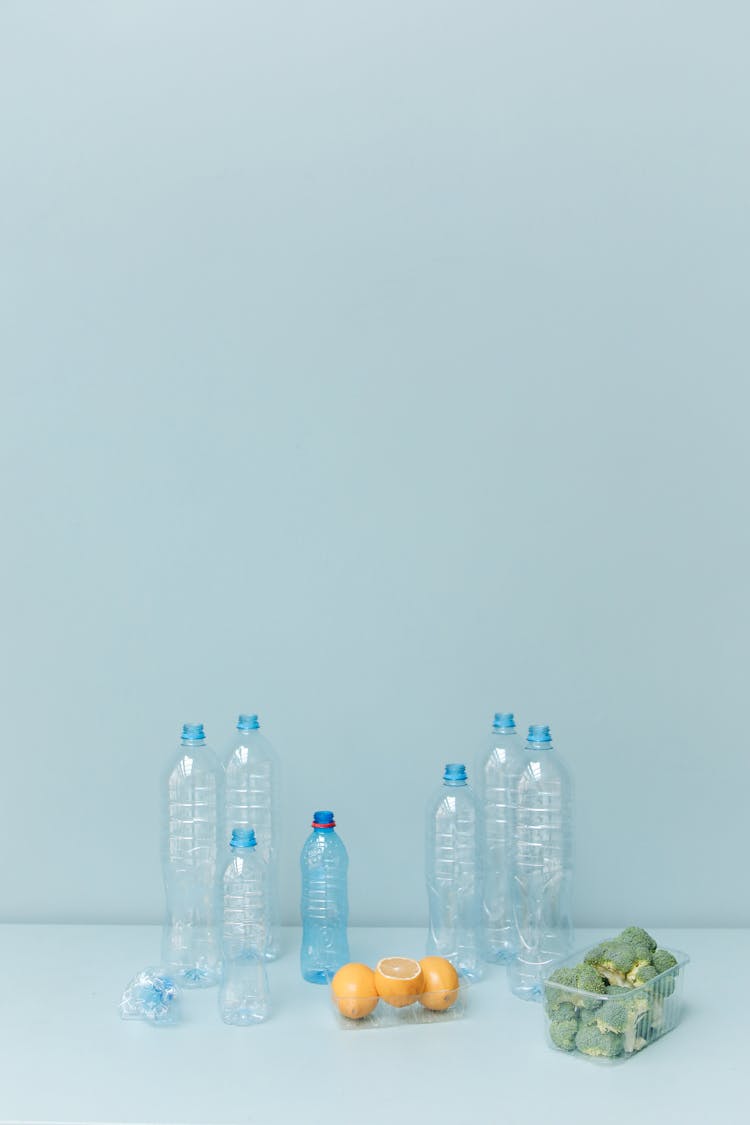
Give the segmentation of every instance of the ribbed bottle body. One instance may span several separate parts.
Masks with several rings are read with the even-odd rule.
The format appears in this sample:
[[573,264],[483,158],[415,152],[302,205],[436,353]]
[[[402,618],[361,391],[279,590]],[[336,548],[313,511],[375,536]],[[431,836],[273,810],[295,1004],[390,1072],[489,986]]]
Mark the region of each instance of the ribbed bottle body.
[[223,801],[223,770],[217,758],[205,742],[182,743],[178,756],[170,765],[162,784],[162,862],[166,896],[166,918],[163,932],[162,961],[184,987],[209,987],[218,981],[220,972],[220,942],[216,906],[216,887]]
[[428,805],[426,823],[426,875],[429,917],[427,952],[444,957],[451,961],[462,976],[477,979],[481,974],[481,869],[478,845],[479,813],[475,796],[468,785],[444,784]]
[[516,945],[512,892],[513,792],[523,766],[523,749],[514,727],[493,729],[488,745],[479,760],[477,772],[477,794],[480,816],[479,836],[482,865],[482,943],[486,960],[497,963],[505,962],[515,953]]
[[326,983],[341,966],[349,961],[347,929],[348,921],[348,857],[343,842],[333,829],[316,829],[307,839],[301,854],[302,889],[301,908],[302,925],[301,968],[303,978],[314,983]]
[[255,847],[232,848],[232,855],[221,880],[223,976],[219,997],[219,1008],[222,1019],[229,1024],[245,1025],[262,1021],[269,1015],[270,1007],[267,977],[265,973],[265,954],[270,934],[267,865]]
[[277,957],[280,948],[279,931],[278,860],[280,841],[279,785],[280,775],[278,756],[270,743],[257,729],[237,731],[225,762],[225,823],[229,829],[240,827],[254,830],[259,851],[268,867],[268,893],[271,929],[265,955],[268,960]]
[[550,962],[570,953],[573,943],[572,904],[573,859],[573,791],[568,771],[550,744],[537,746],[527,743],[524,755],[524,765],[515,788],[513,842],[513,903],[517,950],[509,965],[511,987],[516,994],[527,999],[538,999],[541,994],[541,979]]

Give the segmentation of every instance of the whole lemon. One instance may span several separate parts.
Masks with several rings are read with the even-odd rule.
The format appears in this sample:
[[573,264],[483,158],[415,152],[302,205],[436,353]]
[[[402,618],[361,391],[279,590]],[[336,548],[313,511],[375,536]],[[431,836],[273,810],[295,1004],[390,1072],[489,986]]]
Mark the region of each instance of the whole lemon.
[[371,1013],[377,1005],[379,997],[375,984],[373,970],[361,963],[352,962],[341,967],[334,976],[331,982],[331,987],[335,1002],[341,1014],[347,1018],[355,1020],[363,1018]]
[[419,1002],[426,1008],[436,1011],[446,1010],[454,1004],[458,996],[459,980],[456,969],[447,959],[437,956],[429,956],[420,961],[424,982],[424,991],[419,997]]

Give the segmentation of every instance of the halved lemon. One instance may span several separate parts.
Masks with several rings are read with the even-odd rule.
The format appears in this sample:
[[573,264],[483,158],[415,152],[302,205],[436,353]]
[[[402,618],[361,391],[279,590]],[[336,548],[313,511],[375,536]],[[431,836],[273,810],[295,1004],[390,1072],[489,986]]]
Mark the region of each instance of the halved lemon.
[[423,971],[418,961],[403,957],[387,957],[379,960],[374,973],[375,986],[380,997],[393,1007],[405,1007],[415,1002],[423,990]]
[[458,974],[451,962],[444,958],[437,956],[432,956],[421,959],[420,964],[423,973],[424,990],[418,1001],[426,1008],[436,1011],[446,1010],[454,1004],[458,996],[459,984]]
[[331,987],[337,1007],[342,1015],[350,1019],[360,1019],[370,1014],[377,1005],[379,997],[376,989],[373,970],[361,963],[349,963],[338,969],[331,982]]

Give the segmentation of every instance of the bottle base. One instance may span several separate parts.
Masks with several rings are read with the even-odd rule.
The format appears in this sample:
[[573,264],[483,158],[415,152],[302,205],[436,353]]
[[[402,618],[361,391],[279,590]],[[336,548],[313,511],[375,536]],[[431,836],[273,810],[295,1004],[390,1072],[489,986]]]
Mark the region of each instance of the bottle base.
[[320,984],[329,984],[334,974],[328,971],[320,970],[307,970],[302,973],[303,979],[309,983]]
[[496,950],[489,950],[485,955],[485,961],[492,964],[499,964],[504,965],[509,963],[514,958],[514,952],[510,949],[498,949]]
[[221,975],[218,971],[199,968],[192,968],[188,969],[182,969],[175,972],[175,976],[181,986],[185,988],[208,988],[216,986],[221,979]]
[[264,1022],[268,1017],[268,1012],[260,1012],[248,1009],[234,1009],[221,1012],[221,1017],[224,1023],[233,1026],[252,1026],[258,1023]]

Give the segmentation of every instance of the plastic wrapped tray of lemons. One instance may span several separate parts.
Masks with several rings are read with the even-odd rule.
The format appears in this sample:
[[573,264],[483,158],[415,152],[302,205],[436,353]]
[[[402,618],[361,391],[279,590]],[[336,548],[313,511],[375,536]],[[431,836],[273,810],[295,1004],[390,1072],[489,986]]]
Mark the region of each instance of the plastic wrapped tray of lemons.
[[380,959],[374,969],[361,963],[351,962],[341,967],[331,980],[330,988],[332,1003],[340,1026],[353,1029],[440,1022],[460,1017],[464,1013],[466,988],[449,960],[436,956],[428,956],[419,961],[403,956],[389,956]]

